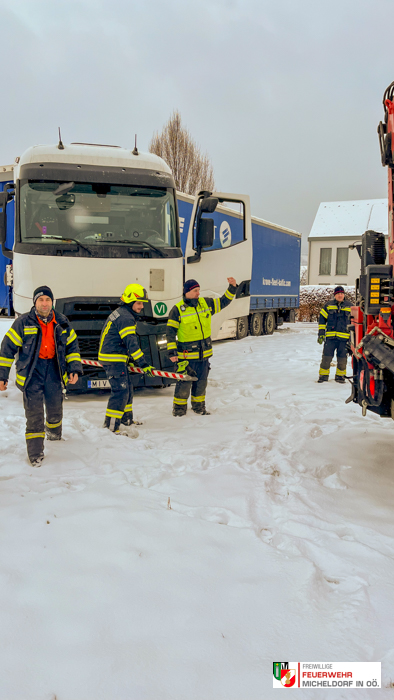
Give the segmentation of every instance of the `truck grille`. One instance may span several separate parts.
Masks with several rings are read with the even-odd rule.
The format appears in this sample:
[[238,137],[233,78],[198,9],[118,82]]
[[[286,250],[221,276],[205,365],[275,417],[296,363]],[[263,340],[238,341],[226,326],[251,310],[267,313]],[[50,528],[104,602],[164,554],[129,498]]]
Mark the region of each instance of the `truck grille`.
[[94,337],[82,337],[78,335],[78,342],[82,359],[83,358],[90,359],[97,359],[98,353],[99,344],[100,336]]

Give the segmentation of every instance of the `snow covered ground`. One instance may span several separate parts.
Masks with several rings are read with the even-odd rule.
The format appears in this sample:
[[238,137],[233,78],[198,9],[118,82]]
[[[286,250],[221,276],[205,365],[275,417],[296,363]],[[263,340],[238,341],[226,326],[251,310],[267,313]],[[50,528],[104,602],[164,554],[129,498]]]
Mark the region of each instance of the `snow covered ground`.
[[[46,443],[46,458],[41,469],[32,469],[25,458],[23,397],[12,381],[0,398],[0,700],[173,700],[260,700],[277,696],[272,688],[272,662],[295,658],[301,661],[382,661],[382,689],[362,690],[363,699],[389,695],[394,676],[393,582],[394,422],[369,415],[363,419],[359,407],[344,404],[350,388],[331,382],[316,384],[321,347],[316,344],[316,324],[295,324],[280,329],[273,335],[215,344],[207,400],[212,416],[171,417],[172,389],[138,391],[134,399],[135,417],[144,422],[133,440],[101,429],[107,396],[72,397],[65,402],[64,443]],[[298,689],[299,698],[360,697],[356,690]],[[1,338],[11,322],[0,320]]]

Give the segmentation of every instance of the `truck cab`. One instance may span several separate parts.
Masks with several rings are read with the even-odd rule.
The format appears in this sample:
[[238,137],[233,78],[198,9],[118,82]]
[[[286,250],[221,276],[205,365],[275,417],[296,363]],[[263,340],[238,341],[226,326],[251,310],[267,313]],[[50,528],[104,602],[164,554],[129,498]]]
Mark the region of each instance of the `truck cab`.
[[[13,260],[13,302],[16,315],[31,309],[33,291],[38,284],[46,284],[54,291],[55,309],[65,313],[77,332],[82,358],[96,359],[101,330],[105,319],[118,304],[124,288],[132,282],[137,282],[147,289],[150,300],[138,325],[141,347],[149,363],[160,369],[172,367],[166,351],[164,318],[171,307],[182,295],[183,273],[183,255],[180,247],[179,228],[175,184],[170,170],[162,158],[117,147],[78,144],[64,145],[60,142],[58,146],[38,146],[28,149],[22,156],[14,169],[15,235],[13,250],[2,249]],[[76,386],[78,391],[85,391],[93,379],[96,386],[105,385],[105,372],[91,366]],[[146,381],[151,384],[161,384],[163,380],[152,378]],[[137,376],[136,383],[144,381]]]

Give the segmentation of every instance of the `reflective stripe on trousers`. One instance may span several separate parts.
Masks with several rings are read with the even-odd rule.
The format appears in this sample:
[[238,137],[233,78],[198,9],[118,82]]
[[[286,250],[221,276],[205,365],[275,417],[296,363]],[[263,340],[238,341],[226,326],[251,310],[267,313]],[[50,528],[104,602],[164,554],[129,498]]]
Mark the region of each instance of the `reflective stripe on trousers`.
[[174,395],[174,406],[186,406],[191,391],[191,399],[193,403],[200,403],[205,400],[208,375],[210,370],[210,365],[208,360],[201,361],[189,361],[189,367],[197,373],[198,381],[190,382],[180,381],[176,383]]
[[337,359],[337,363],[336,376],[346,376],[347,354],[347,341],[336,338],[330,338],[325,341],[323,348],[323,353],[319,371],[320,376],[329,375],[330,369],[330,365],[336,351]]
[[[59,371],[56,358],[50,360],[38,358],[37,363],[30,380],[23,394],[23,400],[26,417],[26,443],[29,459],[33,461],[43,454],[45,433],[49,433],[54,439],[60,439],[62,431],[63,394]],[[46,413],[46,422],[44,416],[44,405]]]

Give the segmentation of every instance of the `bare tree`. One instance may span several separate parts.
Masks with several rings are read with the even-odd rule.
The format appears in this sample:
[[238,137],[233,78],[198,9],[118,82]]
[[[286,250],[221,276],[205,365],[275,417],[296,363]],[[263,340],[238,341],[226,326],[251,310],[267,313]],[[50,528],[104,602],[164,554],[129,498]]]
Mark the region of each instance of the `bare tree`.
[[203,154],[187,130],[182,124],[180,112],[175,110],[161,132],[154,134],[149,146],[149,151],[163,158],[170,168],[173,174],[177,190],[184,193],[194,195],[200,190],[206,190],[213,191],[215,188],[213,168],[208,156]]

